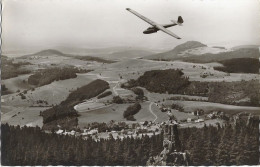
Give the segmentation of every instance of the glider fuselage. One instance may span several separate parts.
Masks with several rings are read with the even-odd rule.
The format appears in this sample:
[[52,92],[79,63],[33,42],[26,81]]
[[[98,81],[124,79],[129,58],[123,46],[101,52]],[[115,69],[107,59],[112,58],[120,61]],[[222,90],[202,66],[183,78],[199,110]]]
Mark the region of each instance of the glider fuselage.
[[[155,33],[161,29],[156,28],[158,27],[153,26],[148,28],[144,31],[143,32],[144,34],[148,34]],[[178,24],[173,23],[171,24],[161,25],[165,28],[171,27],[176,25]]]

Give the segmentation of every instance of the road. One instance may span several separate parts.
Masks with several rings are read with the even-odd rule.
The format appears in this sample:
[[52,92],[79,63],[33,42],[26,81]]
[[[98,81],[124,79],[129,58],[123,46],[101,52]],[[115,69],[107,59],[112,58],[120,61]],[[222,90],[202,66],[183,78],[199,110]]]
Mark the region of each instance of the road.
[[151,92],[147,91],[147,96],[149,103],[150,101],[149,110],[152,114],[153,116],[154,114],[155,118],[153,121],[154,122],[157,120],[158,116],[154,113],[152,109],[152,105],[155,104],[152,100],[151,96],[150,98],[150,93]]
[[118,92],[117,92],[116,88],[119,84],[119,80],[118,83],[113,87],[113,91],[116,96],[118,96]]
[[155,118],[153,121],[154,123],[156,121],[158,117],[157,116],[152,110],[152,105],[156,103],[152,102],[150,102],[149,109],[149,110],[152,114],[153,116],[154,114]]

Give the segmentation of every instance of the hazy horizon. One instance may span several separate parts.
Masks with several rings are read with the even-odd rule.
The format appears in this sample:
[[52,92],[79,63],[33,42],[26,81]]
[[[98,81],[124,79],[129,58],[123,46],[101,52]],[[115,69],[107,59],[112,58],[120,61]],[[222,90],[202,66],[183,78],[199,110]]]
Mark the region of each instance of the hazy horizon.
[[[240,0],[232,0],[228,1],[222,0],[203,1],[191,0],[176,1],[170,0],[164,0],[160,1],[152,0],[127,0],[123,1],[119,0],[84,0],[72,1],[66,0],[60,1],[56,0],[50,1],[27,1],[3,0],[2,33],[2,48],[3,54],[23,54],[36,52],[47,49],[72,48],[77,49],[82,49],[118,47],[133,47],[144,48],[156,50],[168,50],[172,49],[176,46],[187,41],[198,41],[210,46],[217,46],[232,47],[242,45],[260,45],[260,18],[259,1],[255,0],[248,1]],[[146,35],[141,32],[151,26],[124,9],[128,7],[131,8],[154,21],[160,24],[166,24],[180,15],[184,18],[184,25],[167,28],[182,38],[178,40],[162,32]]]

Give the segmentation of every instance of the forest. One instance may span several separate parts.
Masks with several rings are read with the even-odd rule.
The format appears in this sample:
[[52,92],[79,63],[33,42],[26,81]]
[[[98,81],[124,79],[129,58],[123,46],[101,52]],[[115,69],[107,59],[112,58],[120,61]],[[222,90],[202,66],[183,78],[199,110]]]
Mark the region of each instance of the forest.
[[1,56],[1,65],[2,63],[1,70],[1,79],[7,79],[15,77],[19,76],[17,75],[28,74],[32,72],[28,70],[22,68],[22,66],[30,64],[31,63],[26,62],[22,62],[14,63],[12,59],[10,59],[6,56]]
[[[79,137],[64,135],[58,135],[54,133],[46,133],[38,127],[30,127],[10,126],[7,124],[2,124],[1,128],[2,134],[2,138],[1,142],[2,148],[2,165],[90,165],[145,165],[149,157],[157,155],[163,150],[163,133],[149,137],[145,135],[139,138],[127,137],[122,140],[113,138],[111,135],[109,139],[100,139],[100,141],[96,141],[91,138],[85,140]],[[241,119],[235,124],[228,124],[224,126],[205,126],[202,128],[179,128],[179,138],[181,142],[182,150],[188,152],[189,165],[257,165],[259,161],[259,118],[249,122],[245,120]]]
[[77,120],[76,118],[78,115],[77,111],[73,108],[75,105],[86,99],[89,99],[98,95],[103,92],[107,89],[109,88],[109,84],[105,81],[98,79],[97,79],[86,85],[81,87],[69,94],[69,95],[66,100],[62,101],[59,105],[53,107],[42,112],[41,115],[43,117],[43,121],[44,125],[43,128],[48,129],[57,128],[58,121],[59,121],[59,125],[64,126],[66,126],[68,129],[70,125],[72,127],[77,125]]
[[[258,80],[243,81],[242,79],[242,81],[232,82],[215,82],[209,83],[209,91],[208,100],[211,102],[222,103],[226,104],[250,106],[260,106],[259,102],[260,98],[260,84]],[[244,99],[249,99],[247,100],[242,100]]]
[[106,97],[113,94],[112,93],[111,91],[107,91],[103,93],[96,97],[99,99]]
[[260,92],[255,90],[260,90],[260,85],[258,80],[241,81],[229,82],[211,82],[189,81],[189,77],[185,77],[182,71],[178,69],[177,70],[171,69],[166,70],[154,70],[146,72],[136,80],[132,79],[125,83],[120,86],[124,88],[130,89],[134,87],[139,86],[143,87],[152,92],[161,93],[178,94],[199,96],[208,97],[210,102],[226,104],[238,105],[255,106],[259,106]]
[[215,70],[217,70],[229,73],[253,73],[257,74],[259,73],[260,63],[258,59],[256,58],[233,58],[235,59],[231,59],[220,61],[218,62],[224,65],[223,67],[221,66],[214,67]]
[[80,60],[87,61],[94,61],[102,63],[114,63],[115,61],[105,59],[97,57],[89,56],[73,56],[73,58],[76,58]]
[[[183,76],[184,73],[181,70],[177,69],[178,70],[172,69],[169,69],[165,70],[155,70],[147,71],[141,76],[136,80],[129,80],[127,84],[123,84],[122,87],[129,88],[131,88],[137,86],[145,87],[148,90],[154,92],[161,93],[165,93],[167,92],[171,94],[176,94],[184,88],[190,84],[190,83],[187,77]],[[132,90],[136,92],[135,89],[137,88],[133,89]]]
[[141,107],[142,106],[138,103],[135,103],[135,104],[128,106],[126,110],[124,111],[123,116],[125,118],[128,120],[135,121],[136,119],[135,120],[134,115],[138,113],[140,111]]
[[34,74],[30,76],[29,75],[28,82],[29,84],[34,85],[38,87],[52,83],[54,81],[56,81],[68,79],[75,78],[77,77],[76,73],[86,73],[92,71],[90,70],[84,70],[73,67],[65,67],[61,68],[55,67],[56,68],[43,69],[38,71]]

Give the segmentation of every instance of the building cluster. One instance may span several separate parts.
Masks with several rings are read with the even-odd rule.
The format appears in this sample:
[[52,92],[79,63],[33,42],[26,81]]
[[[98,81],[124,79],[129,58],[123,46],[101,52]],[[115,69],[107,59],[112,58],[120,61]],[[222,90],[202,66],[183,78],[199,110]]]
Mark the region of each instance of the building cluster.
[[228,120],[229,118],[224,112],[218,111],[214,111],[212,112],[206,116],[210,119],[214,119],[219,118],[219,119]]
[[[117,122],[111,121],[105,125],[109,127],[114,130],[98,131],[100,130],[96,127],[98,123],[92,123],[93,127],[91,127],[91,125],[87,128],[77,131],[73,130],[69,131],[63,130],[60,129],[56,131],[56,134],[67,135],[82,137],[86,139],[90,137],[97,140],[102,139],[100,138],[107,139],[112,137],[115,138],[120,138],[122,139],[126,137],[135,137],[133,138],[140,137],[146,135],[150,136],[158,134],[161,132],[161,128],[162,124],[157,123],[150,121],[149,123],[148,121],[135,123],[129,124],[124,123],[126,122]],[[112,128],[116,126],[120,128],[118,128],[114,129]]]

